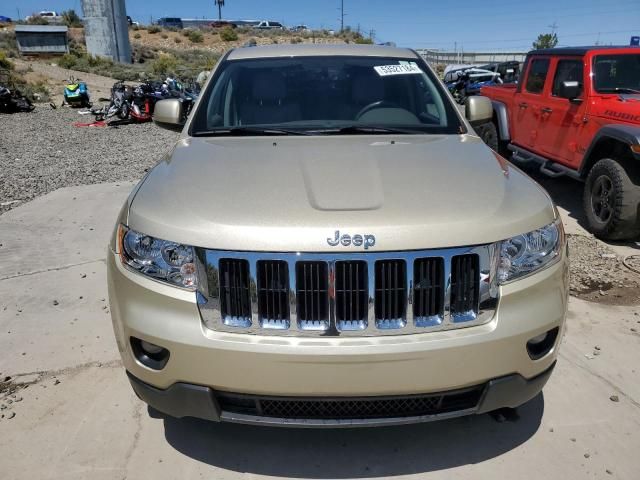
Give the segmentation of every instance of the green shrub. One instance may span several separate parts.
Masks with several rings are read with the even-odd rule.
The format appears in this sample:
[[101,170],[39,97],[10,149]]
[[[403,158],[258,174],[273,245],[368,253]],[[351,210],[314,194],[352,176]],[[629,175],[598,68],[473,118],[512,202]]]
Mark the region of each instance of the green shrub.
[[220,37],[224,42],[236,41],[238,40],[238,36],[234,29],[228,26],[223,28],[220,32]]
[[78,15],[73,9],[69,9],[71,10],[64,11],[62,14],[64,24],[69,27],[82,27],[83,25],[81,18]]
[[62,68],[68,69],[72,69],[78,62],[78,57],[70,53],[67,53],[62,56],[58,61],[58,65]]
[[154,74],[163,76],[175,73],[178,65],[177,58],[170,54],[161,54],[153,63],[152,61],[151,69]]
[[46,19],[46,18],[42,17],[37,14],[33,13],[30,17],[27,23],[31,25],[49,25],[49,23]]
[[182,39],[179,37],[174,37],[174,41],[177,45],[178,44],[182,43]]
[[298,37],[293,37],[290,42],[292,44],[297,44],[302,43],[302,39]]
[[141,38],[141,34],[139,33],[135,33],[133,37],[133,38],[138,39],[140,39]]
[[202,32],[198,30],[193,30],[189,32],[189,40],[193,43],[202,43],[204,39]]
[[149,34],[155,34],[161,32],[162,30],[159,26],[155,25],[153,25],[149,27],[148,26],[147,30]]
[[162,33],[161,36],[161,38],[166,39],[168,38],[168,35],[166,33]]
[[13,70],[14,66],[12,62],[8,59],[6,53],[2,51],[0,51],[0,69],[9,70]]
[[355,43],[358,44],[373,44],[373,40],[369,38],[358,37],[355,39]]
[[132,30],[136,31],[140,30],[140,27],[138,25],[134,25],[130,28],[132,28]]

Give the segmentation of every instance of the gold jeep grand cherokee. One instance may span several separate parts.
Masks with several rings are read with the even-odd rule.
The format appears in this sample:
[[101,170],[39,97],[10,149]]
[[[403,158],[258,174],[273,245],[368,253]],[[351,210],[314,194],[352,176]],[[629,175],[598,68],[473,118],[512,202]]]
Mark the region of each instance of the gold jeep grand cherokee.
[[221,59],[187,120],[178,99],[158,102],[154,119],[160,126],[182,130],[180,140],[134,189],[120,213],[108,255],[109,292],[115,333],[126,371],[137,396],[158,410],[172,416],[269,425],[328,426],[385,425],[433,420],[521,405],[540,393],[555,364],[567,308],[567,254],[563,228],[553,202],[539,186],[484,145],[470,127],[493,113],[489,101],[481,97],[470,98],[463,119],[440,81],[419,55],[409,50],[372,46],[290,45],[238,48]]

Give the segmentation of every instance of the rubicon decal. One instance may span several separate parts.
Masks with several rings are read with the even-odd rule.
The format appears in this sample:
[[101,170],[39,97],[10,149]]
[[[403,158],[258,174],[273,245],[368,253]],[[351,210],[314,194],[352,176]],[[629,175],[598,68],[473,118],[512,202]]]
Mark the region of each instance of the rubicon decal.
[[627,121],[640,122],[640,115],[610,110],[606,110],[604,113],[605,116]]
[[327,238],[327,243],[333,247],[341,245],[346,247],[351,246],[358,247],[362,247],[366,250],[375,246],[376,240],[374,235],[366,234],[356,234],[352,236],[348,234],[341,235],[339,230],[335,230],[334,238]]

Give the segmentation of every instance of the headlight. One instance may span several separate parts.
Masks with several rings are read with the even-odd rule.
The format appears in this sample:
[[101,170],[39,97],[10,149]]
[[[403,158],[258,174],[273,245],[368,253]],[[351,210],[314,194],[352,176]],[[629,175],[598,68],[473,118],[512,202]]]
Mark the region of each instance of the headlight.
[[195,252],[193,247],[159,239],[131,230],[120,224],[118,237],[120,241],[120,256],[122,263],[144,275],[172,285],[192,289],[197,286],[197,276],[195,262]]
[[501,242],[501,249],[498,276],[500,283],[505,283],[527,275],[544,268],[554,262],[559,256],[564,243],[564,230],[559,220],[551,224],[525,234],[519,235]]

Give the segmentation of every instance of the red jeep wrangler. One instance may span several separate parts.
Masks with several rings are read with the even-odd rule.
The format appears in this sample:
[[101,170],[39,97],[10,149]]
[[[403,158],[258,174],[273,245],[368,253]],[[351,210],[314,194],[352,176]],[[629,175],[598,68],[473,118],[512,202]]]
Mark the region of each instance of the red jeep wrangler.
[[488,145],[504,155],[511,152],[513,161],[539,164],[541,172],[552,177],[567,175],[585,182],[583,204],[589,228],[596,236],[607,239],[631,239],[640,235],[640,47],[576,47],[531,51],[526,58],[521,79],[517,85],[483,87],[481,94],[491,99],[494,111],[493,122],[476,128],[478,133]]

